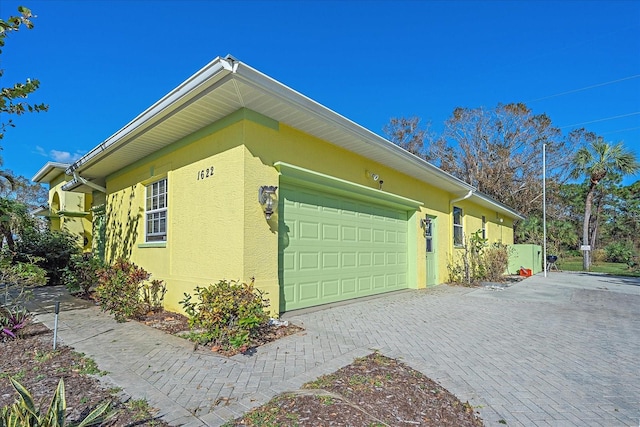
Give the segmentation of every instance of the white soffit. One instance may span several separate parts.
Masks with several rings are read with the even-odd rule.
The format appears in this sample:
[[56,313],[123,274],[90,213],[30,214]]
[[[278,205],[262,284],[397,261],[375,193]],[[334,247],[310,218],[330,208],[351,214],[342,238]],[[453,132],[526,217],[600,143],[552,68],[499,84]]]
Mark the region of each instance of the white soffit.
[[[238,110],[245,107],[277,121],[387,166],[456,195],[466,194],[473,187],[404,150],[387,140],[252,68],[242,63],[227,59],[217,58],[128,124],[69,168],[67,172],[75,170],[84,178],[103,184],[106,176],[169,145]],[[495,209],[501,207],[481,197],[480,202]],[[508,208],[504,207],[512,215],[518,215]]]
[[47,183],[54,179],[57,176],[64,173],[66,169],[70,166],[70,164],[57,162],[47,162],[31,179],[32,182],[41,183]]

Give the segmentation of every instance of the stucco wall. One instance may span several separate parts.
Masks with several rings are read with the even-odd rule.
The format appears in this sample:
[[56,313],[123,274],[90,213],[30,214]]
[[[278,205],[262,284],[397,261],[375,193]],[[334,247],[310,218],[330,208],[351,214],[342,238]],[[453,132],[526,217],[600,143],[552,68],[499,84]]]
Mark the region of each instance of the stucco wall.
[[[168,289],[164,304],[168,309],[179,310],[183,293],[222,279],[248,280],[255,278],[257,287],[265,291],[275,310],[279,305],[278,260],[278,211],[267,221],[258,200],[258,188],[262,185],[280,185],[279,174],[273,163],[283,162],[372,188],[378,188],[379,184],[366,175],[366,171],[376,172],[384,182],[383,191],[423,202],[424,206],[410,216],[408,236],[414,236],[410,241],[411,287],[424,288],[426,281],[425,243],[419,221],[427,215],[434,218],[436,234],[434,239],[438,262],[438,283],[447,280],[447,262],[452,252],[452,216],[450,212],[450,200],[457,196],[416,180],[408,176],[247,110],[240,110],[217,123],[107,177],[106,220],[107,260],[111,261],[120,256],[130,257],[133,261],[152,273],[154,278],[167,281]],[[168,215],[167,242],[144,243],[144,204],[145,186],[164,177],[168,179]],[[463,200],[465,234],[480,228],[482,214],[487,217],[489,240],[512,243],[511,222],[498,223],[496,213]],[[199,171],[214,169],[213,176],[200,180]]]
[[71,177],[61,173],[49,182],[49,186],[48,203],[50,207],[50,225],[52,230],[60,230],[68,232],[75,237],[78,245],[85,252],[91,251],[92,243],[92,217],[90,208],[92,204],[92,198],[91,194],[76,193],[63,191],[61,187],[69,181]]

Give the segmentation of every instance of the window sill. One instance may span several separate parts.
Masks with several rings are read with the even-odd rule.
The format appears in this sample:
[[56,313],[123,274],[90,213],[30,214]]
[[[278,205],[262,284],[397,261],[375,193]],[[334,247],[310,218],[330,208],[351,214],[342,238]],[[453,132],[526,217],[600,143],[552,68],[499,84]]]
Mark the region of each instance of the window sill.
[[148,243],[144,243],[138,244],[138,248],[165,248],[166,246],[166,242],[146,242]]

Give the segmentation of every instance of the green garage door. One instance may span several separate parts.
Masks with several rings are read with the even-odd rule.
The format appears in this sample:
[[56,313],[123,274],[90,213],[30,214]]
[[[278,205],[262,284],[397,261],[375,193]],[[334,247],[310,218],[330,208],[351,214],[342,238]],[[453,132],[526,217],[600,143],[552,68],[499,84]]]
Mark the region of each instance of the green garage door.
[[407,211],[401,211],[315,190],[289,185],[280,190],[279,259],[281,294],[281,312],[407,288]]

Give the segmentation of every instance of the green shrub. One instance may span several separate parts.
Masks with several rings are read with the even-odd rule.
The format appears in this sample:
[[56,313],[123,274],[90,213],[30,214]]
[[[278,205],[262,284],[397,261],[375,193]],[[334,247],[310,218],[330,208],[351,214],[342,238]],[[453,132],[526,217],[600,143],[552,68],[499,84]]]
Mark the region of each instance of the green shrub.
[[201,331],[192,334],[191,338],[202,343],[212,343],[225,349],[246,347],[249,343],[252,336],[256,334],[260,327],[268,323],[269,317],[265,310],[269,305],[268,300],[264,299],[261,291],[254,288],[253,280],[249,283],[222,280],[207,287],[197,287],[195,291],[198,302],[193,302],[191,294],[185,293],[185,298],[180,303],[189,317],[190,326]]
[[166,288],[160,280],[154,280],[149,282],[150,274],[142,268],[125,259],[118,259],[114,264],[98,271],[98,284],[96,288],[96,295],[102,310],[112,313],[118,322],[122,322],[128,319],[136,319],[149,312],[161,310]]
[[631,242],[625,241],[618,241],[608,244],[604,249],[606,254],[606,258],[608,262],[624,263],[629,264],[633,260],[635,253],[634,247]]
[[591,258],[593,263],[598,263],[607,261],[608,256],[605,250],[601,248],[591,251]]
[[469,286],[481,281],[501,281],[507,269],[510,255],[508,247],[500,243],[495,243],[491,245],[487,245],[487,240],[481,237],[482,230],[478,230],[469,237],[464,239],[463,246],[455,251],[457,258],[453,258],[448,261],[447,267],[449,274],[449,282]]
[[98,271],[104,266],[101,260],[89,253],[73,254],[67,267],[63,269],[62,277],[65,285],[71,294],[81,294],[88,298],[92,287],[96,286],[98,282]]
[[[13,378],[9,378],[12,384],[19,396],[19,400],[12,405],[4,407],[0,409],[0,427],[62,427],[66,425],[66,404],[64,384],[63,378],[60,380],[47,410],[43,413],[41,408],[37,410],[32,396],[29,391],[16,380]],[[97,407],[75,426],[78,427],[83,427],[95,425],[102,423],[106,419],[110,409],[110,402],[105,402]]]
[[2,294],[0,297],[3,306],[19,306],[32,295],[29,288],[46,284],[46,271],[34,263],[39,259],[29,257],[29,262],[21,262],[13,261],[9,255],[3,254],[0,258],[0,286],[2,286]]
[[29,262],[34,257],[38,258],[37,265],[46,270],[49,285],[58,285],[62,284],[62,272],[69,264],[72,255],[79,253],[80,249],[76,238],[68,232],[30,229],[24,232],[20,237],[15,246],[14,261],[25,262]]

